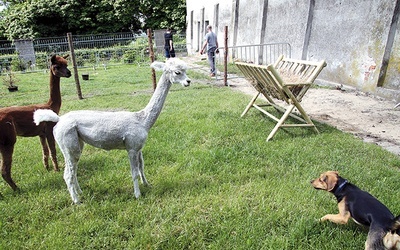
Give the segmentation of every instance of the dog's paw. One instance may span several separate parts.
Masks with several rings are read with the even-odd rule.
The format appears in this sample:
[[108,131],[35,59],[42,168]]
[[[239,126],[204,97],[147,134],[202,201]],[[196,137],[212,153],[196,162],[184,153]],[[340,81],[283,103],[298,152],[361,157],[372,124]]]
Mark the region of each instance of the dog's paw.
[[320,218],[319,221],[319,222],[323,222],[329,219],[326,217],[328,216],[324,216]]

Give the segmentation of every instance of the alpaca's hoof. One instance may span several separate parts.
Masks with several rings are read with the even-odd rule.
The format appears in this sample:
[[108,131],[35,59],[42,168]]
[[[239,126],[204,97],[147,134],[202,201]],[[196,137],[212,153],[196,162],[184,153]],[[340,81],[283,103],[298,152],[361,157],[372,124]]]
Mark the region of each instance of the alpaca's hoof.
[[141,195],[140,190],[139,192],[135,192],[134,194],[136,199],[138,199]]
[[73,205],[81,205],[81,201],[77,199],[78,200],[73,200]]
[[73,207],[74,205],[79,206],[83,204],[79,201],[75,202],[74,200],[71,204]]

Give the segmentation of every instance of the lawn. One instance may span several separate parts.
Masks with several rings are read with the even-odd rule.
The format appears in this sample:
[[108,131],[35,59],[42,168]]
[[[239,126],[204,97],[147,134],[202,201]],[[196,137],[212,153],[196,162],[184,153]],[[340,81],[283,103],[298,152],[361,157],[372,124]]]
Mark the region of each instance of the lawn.
[[[309,182],[325,170],[337,170],[353,183],[373,194],[389,207],[395,215],[400,214],[400,202],[398,198],[400,158],[375,145],[365,143],[351,135],[317,122],[320,135],[307,128],[280,130],[270,143],[265,140],[274,123],[252,109],[244,119],[239,117],[251,97],[213,83],[203,84],[208,77],[189,70],[188,74],[192,79],[192,86],[185,88],[177,84],[172,87],[160,116],[151,130],[143,151],[146,176],[152,187],[140,186],[143,196],[135,200],[126,151],[106,151],[85,145],[78,171],[78,179],[83,192],[82,205],[73,205],[65,185],[62,172],[46,171],[43,166],[39,138],[19,138],[15,148],[12,175],[22,192],[14,193],[4,181],[0,180],[0,191],[3,196],[0,200],[0,249],[320,249],[363,249],[368,231],[351,221],[346,225],[335,225],[329,222],[319,223],[318,219],[328,213],[337,213],[337,204],[334,196],[326,192],[314,190]],[[137,67],[131,65],[97,70],[86,69],[90,74],[90,81],[80,81],[84,100],[78,100],[73,77],[61,79],[62,103],[61,113],[81,109],[138,111],[146,105],[152,95],[151,71],[147,66]],[[3,86],[0,91],[0,107],[45,102],[48,98],[49,73],[28,73],[16,75],[20,79],[18,92],[11,93]],[[58,159],[63,167],[64,159],[58,149]]]

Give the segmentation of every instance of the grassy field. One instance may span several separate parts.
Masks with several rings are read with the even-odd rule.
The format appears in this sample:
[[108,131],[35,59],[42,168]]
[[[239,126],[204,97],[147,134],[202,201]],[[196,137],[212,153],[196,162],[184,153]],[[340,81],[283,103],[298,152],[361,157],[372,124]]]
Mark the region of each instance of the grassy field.
[[[78,176],[83,193],[81,205],[73,205],[65,185],[62,172],[46,171],[42,165],[39,138],[19,138],[15,149],[12,175],[22,191],[15,194],[4,181],[0,181],[0,191],[3,196],[0,200],[0,249],[308,249],[363,249],[368,231],[351,222],[346,225],[335,225],[329,222],[319,223],[318,219],[328,213],[337,213],[336,199],[331,194],[313,189],[309,182],[325,170],[337,170],[353,183],[370,192],[388,206],[395,215],[400,214],[400,202],[398,198],[400,158],[375,145],[369,144],[324,124],[317,123],[320,134],[304,128],[279,131],[271,142],[264,141],[274,124],[259,112],[252,109],[244,119],[239,116],[251,97],[219,85],[202,83],[207,77],[190,70],[188,74],[192,79],[192,86],[185,88],[177,84],[171,88],[162,113],[152,129],[143,151],[146,177],[153,187],[140,186],[143,196],[137,200],[133,197],[133,187],[126,151],[106,151],[86,146],[80,161]],[[84,100],[78,100],[73,78],[61,80],[63,101],[61,113],[79,109],[138,111],[146,105],[152,94],[151,72],[149,67],[122,66],[103,70],[84,70],[90,72],[90,81],[81,81]],[[48,73],[19,74],[19,92],[11,93],[3,86],[0,91],[0,107],[45,102],[48,98]],[[58,149],[59,162],[63,165],[64,159]]]

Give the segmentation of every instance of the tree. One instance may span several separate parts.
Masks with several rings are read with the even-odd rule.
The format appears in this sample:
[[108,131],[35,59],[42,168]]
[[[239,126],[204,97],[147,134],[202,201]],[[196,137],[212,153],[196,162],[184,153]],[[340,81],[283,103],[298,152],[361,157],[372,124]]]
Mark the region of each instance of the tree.
[[11,40],[15,37],[22,38],[26,38],[33,37],[34,33],[32,28],[31,19],[32,19],[31,14],[28,9],[29,5],[25,3],[18,4],[13,8],[8,8],[2,12],[3,14],[1,21],[1,26],[4,36]]
[[135,31],[149,28],[156,29],[170,27],[176,30],[181,31],[185,29],[185,23],[186,7],[185,0],[163,0],[159,1],[151,0],[85,0],[81,1],[71,0],[12,0],[0,2],[8,7],[0,13],[0,36],[6,37],[10,40],[17,39],[30,39],[40,37],[62,36],[69,32],[76,34],[86,34],[109,33],[129,31]]
[[186,27],[186,0],[141,0],[140,11],[143,16],[144,21],[146,27],[154,29],[166,28],[170,27],[172,29],[176,31],[184,31]]

